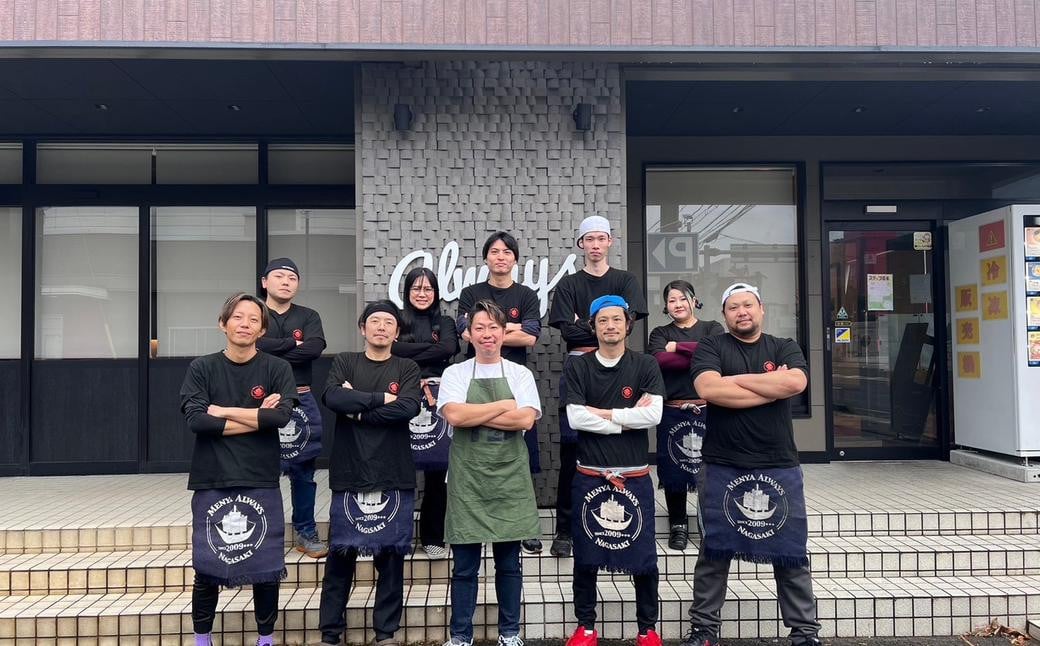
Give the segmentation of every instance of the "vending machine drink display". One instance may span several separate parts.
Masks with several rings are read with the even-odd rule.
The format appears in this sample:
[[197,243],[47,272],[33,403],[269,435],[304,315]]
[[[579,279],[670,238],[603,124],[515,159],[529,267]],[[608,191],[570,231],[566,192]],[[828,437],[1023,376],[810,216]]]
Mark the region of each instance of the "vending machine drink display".
[[953,346],[953,364],[954,444],[1021,458],[1040,456],[1040,205],[1013,205],[956,221],[949,225],[948,250],[950,273],[950,305]]

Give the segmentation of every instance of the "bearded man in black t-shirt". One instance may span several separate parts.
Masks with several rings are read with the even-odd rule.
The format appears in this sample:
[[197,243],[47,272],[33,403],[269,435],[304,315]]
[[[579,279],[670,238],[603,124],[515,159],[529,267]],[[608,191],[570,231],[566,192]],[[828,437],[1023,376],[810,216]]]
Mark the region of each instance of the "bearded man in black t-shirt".
[[689,612],[692,626],[681,646],[717,646],[721,623],[721,609],[726,597],[728,574],[732,558],[773,565],[779,605],[784,623],[791,631],[792,646],[813,646],[821,644],[807,551],[807,525],[802,476],[794,440],[790,400],[807,388],[807,364],[799,346],[792,340],[775,337],[761,331],[765,312],[758,288],[742,282],[727,287],[722,296],[723,312],[729,333],[702,339],[694,354],[691,373],[697,393],[708,402],[711,427],[702,446],[703,467],[698,487],[702,542],[694,574],[694,599]]
[[552,556],[569,557],[572,551],[571,490],[576,469],[577,447],[577,434],[569,425],[564,408],[567,396],[566,366],[577,358],[596,349],[600,345],[586,318],[592,301],[602,296],[613,295],[621,297],[628,305],[629,313],[635,321],[647,317],[648,312],[644,293],[633,273],[609,266],[608,252],[614,241],[609,221],[601,216],[589,216],[582,220],[577,232],[576,246],[584,252],[584,268],[561,279],[555,288],[548,321],[550,326],[559,329],[566,345],[567,354],[564,360],[564,372],[558,381],[560,445],[560,465],[558,474],[555,535],[550,550]]
[[328,479],[333,493],[330,509],[330,549],[323,578],[318,622],[323,644],[338,644],[346,628],[346,607],[359,555],[372,555],[378,575],[372,621],[377,645],[398,644],[394,638],[403,610],[404,555],[412,549],[416,476],[410,441],[409,421],[420,411],[420,369],[414,360],[392,355],[391,348],[399,333],[401,316],[397,306],[384,299],[368,304],[357,321],[365,343],[364,351],[336,354],[322,396],[323,403],[337,414]]

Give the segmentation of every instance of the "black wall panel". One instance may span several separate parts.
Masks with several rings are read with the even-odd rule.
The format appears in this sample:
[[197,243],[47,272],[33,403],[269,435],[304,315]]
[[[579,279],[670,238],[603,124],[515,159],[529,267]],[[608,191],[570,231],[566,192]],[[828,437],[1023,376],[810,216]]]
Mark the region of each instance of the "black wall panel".
[[[31,473],[101,473],[115,471],[127,471],[138,458],[138,369],[136,360],[48,360],[34,361],[32,369],[32,405]],[[124,463],[121,468],[111,463]],[[56,463],[68,465],[60,469]]]
[[0,464],[12,464],[21,462],[24,440],[21,424],[21,414],[22,390],[20,378],[21,363],[16,360],[5,360],[0,362],[0,402],[4,402],[0,406]]

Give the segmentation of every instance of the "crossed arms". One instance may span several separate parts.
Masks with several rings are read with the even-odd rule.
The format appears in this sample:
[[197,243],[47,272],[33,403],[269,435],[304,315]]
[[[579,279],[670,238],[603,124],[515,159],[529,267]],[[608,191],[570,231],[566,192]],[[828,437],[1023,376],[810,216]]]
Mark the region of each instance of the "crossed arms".
[[441,415],[450,424],[455,427],[470,428],[480,426],[485,426],[504,431],[526,431],[532,427],[537,417],[537,413],[533,407],[517,407],[516,399],[508,399],[483,404],[463,403],[454,402],[445,404],[441,409]]
[[699,396],[713,404],[729,408],[751,408],[794,396],[804,391],[807,385],[806,373],[801,368],[789,369],[786,364],[771,372],[756,374],[744,374],[723,377],[718,371],[708,370],[700,373],[694,381],[694,387]]

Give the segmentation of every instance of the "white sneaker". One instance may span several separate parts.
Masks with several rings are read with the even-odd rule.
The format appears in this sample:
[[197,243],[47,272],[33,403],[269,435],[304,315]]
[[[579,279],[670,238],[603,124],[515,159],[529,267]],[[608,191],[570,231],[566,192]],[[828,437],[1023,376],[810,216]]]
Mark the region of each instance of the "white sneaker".
[[[422,547],[427,556],[432,559],[442,559],[447,558],[448,552],[448,548],[444,546],[432,545],[423,545]],[[468,643],[466,646],[470,646]]]
[[444,646],[472,646],[472,640],[468,641],[465,641],[453,635],[447,642],[445,642]]
[[519,635],[508,636],[508,637],[499,635],[498,640],[498,646],[524,646],[524,642]]

